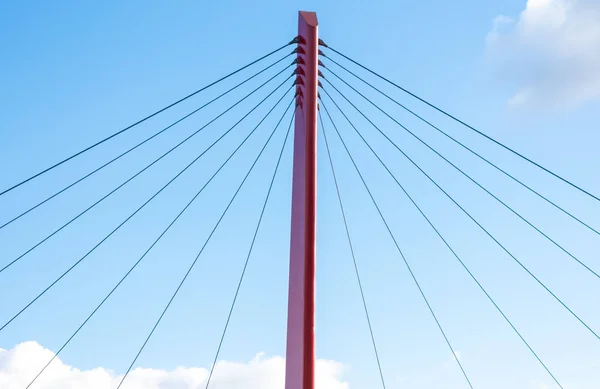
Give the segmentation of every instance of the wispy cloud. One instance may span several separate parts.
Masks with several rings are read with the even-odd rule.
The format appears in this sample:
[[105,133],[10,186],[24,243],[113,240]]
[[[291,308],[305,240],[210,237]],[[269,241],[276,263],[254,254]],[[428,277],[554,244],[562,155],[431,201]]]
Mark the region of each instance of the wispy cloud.
[[[281,357],[267,357],[259,353],[255,358],[246,363],[218,361],[211,383],[211,389],[283,389],[284,383],[285,360]],[[23,389],[53,355],[51,351],[34,342],[25,342],[9,350],[0,349],[0,389]],[[87,370],[81,370],[65,364],[58,357],[36,383],[35,389],[114,389],[122,377],[103,367]],[[197,367],[181,367],[171,371],[145,368],[137,368],[130,373],[124,386],[128,389],[195,389],[204,387],[208,374],[208,369]],[[349,389],[348,384],[342,380],[343,366],[338,362],[327,360],[317,360],[316,383],[318,389]]]
[[486,49],[487,59],[501,81],[514,86],[515,92],[508,102],[512,106],[520,106],[532,104],[545,105],[570,105],[589,100],[600,99],[600,21],[600,1],[578,0],[528,0],[525,9],[517,19],[501,15],[495,18],[492,29],[486,39]]

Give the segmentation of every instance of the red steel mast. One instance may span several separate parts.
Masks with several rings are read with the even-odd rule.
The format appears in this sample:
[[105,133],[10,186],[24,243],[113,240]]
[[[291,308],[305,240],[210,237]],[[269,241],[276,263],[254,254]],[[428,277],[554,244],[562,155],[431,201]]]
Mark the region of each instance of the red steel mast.
[[315,385],[315,287],[316,253],[316,180],[318,65],[318,25],[316,13],[300,11],[299,16],[298,33],[297,100],[295,115],[292,203],[290,261],[287,339],[285,389],[314,389]]

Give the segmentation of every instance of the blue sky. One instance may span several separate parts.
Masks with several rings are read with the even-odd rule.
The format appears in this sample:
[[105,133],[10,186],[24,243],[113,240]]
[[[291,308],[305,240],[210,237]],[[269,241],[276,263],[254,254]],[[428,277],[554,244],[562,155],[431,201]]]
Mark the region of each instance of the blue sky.
[[[597,29],[592,26],[599,7],[573,0],[462,1],[454,2],[336,1],[178,2],[107,1],[99,5],[62,1],[43,3],[4,2],[0,7],[0,106],[0,188],[5,188],[294,38],[299,8],[318,12],[320,35],[327,43],[593,192],[600,193],[598,115],[600,88]],[[554,388],[554,384],[334,109],[326,101],[377,198],[476,388]],[[569,388],[596,388],[600,382],[600,341],[588,333],[355,113],[342,104],[384,159],[556,375]],[[464,388],[465,383],[333,131],[326,122],[388,388]],[[122,375],[283,110],[282,104],[238,155],[61,355],[63,363],[86,370],[101,366]],[[28,340],[55,351],[251,129],[283,92],[283,88],[227,138],[0,335],[0,349],[8,350]],[[169,371],[179,366],[210,367],[284,133],[280,130],[141,357],[136,366]],[[317,313],[318,357],[343,364],[345,371],[339,378],[353,388],[378,387],[378,375],[323,143],[319,149],[318,309]],[[273,88],[275,83],[205,131],[0,276],[0,321],[5,321],[151,195]],[[600,284],[596,279],[361,100],[347,92],[370,117],[593,328],[600,329],[597,306]],[[285,354],[291,155],[288,145],[220,359],[245,363],[261,352],[270,357]],[[240,98],[238,93],[210,107],[36,211],[0,231],[0,264],[8,262]],[[356,82],[357,86],[437,149],[596,270],[600,270],[600,239]],[[252,73],[247,72],[0,198],[0,222],[4,222],[180,117]],[[515,158],[380,81],[378,86],[597,228],[600,205]],[[248,92],[268,74],[243,89]]]

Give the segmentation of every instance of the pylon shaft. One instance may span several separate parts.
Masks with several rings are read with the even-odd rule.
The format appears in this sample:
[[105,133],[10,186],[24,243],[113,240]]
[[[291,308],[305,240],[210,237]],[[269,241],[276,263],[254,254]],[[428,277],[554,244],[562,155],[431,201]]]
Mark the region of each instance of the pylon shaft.
[[316,165],[318,65],[318,24],[316,14],[312,12],[299,12],[298,37],[297,102],[295,117],[292,206],[288,315],[285,389],[315,389],[315,309],[316,231]]

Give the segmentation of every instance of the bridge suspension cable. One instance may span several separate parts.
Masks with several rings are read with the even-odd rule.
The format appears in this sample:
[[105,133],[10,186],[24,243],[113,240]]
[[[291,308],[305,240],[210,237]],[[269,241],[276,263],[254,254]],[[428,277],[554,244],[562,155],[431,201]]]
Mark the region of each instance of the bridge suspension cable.
[[[464,213],[484,232],[505,252],[531,277],[541,286],[561,305],[577,320],[593,335],[600,340],[600,336],[576,313],[542,281],[496,238],[484,227],[462,206],[451,196],[428,174],[417,164],[367,116],[355,105],[342,94],[340,95],[363,117],[393,146],[424,175],[447,197]],[[329,94],[326,89],[322,88],[325,93],[332,101],[336,105],[335,101]]]
[[289,57],[293,53],[290,53],[252,75],[247,78],[196,109],[192,111],[176,121],[135,145],[82,177],[33,206],[24,211],[6,222],[0,226],[0,230],[14,222],[59,195],[103,169],[161,134],[203,109],[225,96],[241,87],[243,85]]
[[[172,295],[159,317],[132,361],[123,377],[118,384],[117,389],[121,387],[140,355],[155,331],[185,282],[187,278],[195,266],[198,260],[225,216],[239,193],[244,184],[247,180],[264,151],[270,142],[278,127],[277,125],[271,133],[253,163],[248,170],[244,178],[236,190],[234,194],[212,230],[202,246],[200,250],[191,264]],[[285,143],[282,147],[285,147]]]
[[[214,142],[202,153],[192,161],[181,171],[131,214],[98,243],[89,251],[64,272],[54,281],[49,285],[8,321],[0,327],[0,332],[27,309],[71,271],[82,262],[96,249],[124,225],[156,197],[167,187],[180,176],[216,144],[222,139],[247,117],[283,85],[284,83],[289,81],[289,77],[274,90],[262,100],[220,137]],[[282,98],[293,88],[293,84],[284,94]]]
[[[377,92],[441,134],[489,165],[543,200],[596,234],[600,235],[599,231],[548,198],[511,174],[472,149],[451,135],[395,99],[368,81],[331,57],[325,57],[327,61],[332,63],[339,67]],[[327,68],[328,72],[341,81],[349,87],[355,89],[342,77],[337,74],[331,68]]]
[[[19,261],[25,256],[62,230],[83,215],[134,179],[193,137],[232,109],[281,74],[288,68],[284,68],[277,73],[227,109],[190,135],[163,154],[141,170],[115,188],[84,210],[47,236],[0,269],[1,273]],[[260,102],[263,102],[294,76],[290,75],[282,82],[268,95]],[[235,126],[228,130],[219,140],[236,127]],[[259,102],[247,115],[254,111],[260,104]]]
[[199,89],[155,112],[122,129],[103,139],[64,159],[8,188],[0,192],[0,196],[5,194],[38,177],[69,161],[86,152],[127,131],[148,120],[186,100],[215,85],[223,81],[249,67],[295,43],[295,41],[293,40],[288,43],[274,50],[247,64],[219,79]]
[[[217,364],[220,353],[238,297],[249,263],[251,256],[266,209],[280,165],[291,130],[293,122],[294,116],[292,115],[274,170],[262,208],[244,264],[228,314],[216,352],[210,370],[205,387],[205,389],[208,389],[215,369]],[[284,113],[277,125],[276,128],[278,127],[285,115]]]
[[325,131],[321,112],[319,109],[319,120],[321,124],[321,131],[322,132],[329,163],[331,170],[338,201],[343,221],[345,231],[350,251],[354,269],[361,297],[363,307],[369,331],[381,382],[383,389],[386,389],[386,385],[376,341],[375,339],[363,286],[360,275],[359,269],[356,258],[344,207],[338,183],[327,137]]
[[[451,166],[499,203],[554,245],[574,260],[585,269],[596,277],[600,279],[600,275],[582,261],[544,232],[502,200],[495,195],[468,174],[447,158],[432,147],[420,137],[385,111],[355,88],[344,81],[346,85],[377,109],[393,121],[404,130]],[[328,84],[356,109],[356,106],[351,102],[346,97],[334,84],[327,80]],[[391,142],[391,139],[386,135],[386,139]],[[329,71],[329,73],[334,74],[333,72]]]
[[409,273],[425,303],[444,339],[464,377],[470,388],[473,389],[473,386],[449,339],[422,288],[402,250],[398,242],[381,210],[355,161],[329,112],[324,103],[322,105],[343,147],[369,196],[388,232]]
[[[282,97],[268,112],[263,118],[248,134],[198,191],[154,241],[143,254],[131,267],[80,325],[75,331],[63,344],[59,349],[40,371],[36,375],[26,388],[27,389],[33,384],[80,331],[119,287],[125,280],[137,267],[168,231],[195,201],[205,189],[245,144],[249,139],[259,128],[262,123],[282,100],[289,91],[289,89]],[[288,106],[284,114],[288,112],[293,100]]]
[[556,173],[511,148],[481,131],[461,120],[444,110],[431,103],[387,78],[374,71],[332,47],[327,45],[322,42],[322,46],[337,54],[384,81],[397,88],[416,99],[462,125],[495,144],[524,160],[549,174],[579,191],[580,192],[600,202],[600,197],[595,195]]
[[438,236],[467,273],[470,276],[487,298],[510,326],[532,354],[560,388],[564,388],[539,356],[521,334],[520,332],[479,281],[440,232],[438,228],[433,224],[429,218],[389,168],[354,124],[344,112],[329,95],[327,95],[353,129],[354,131],[375,157],[416,209]]

